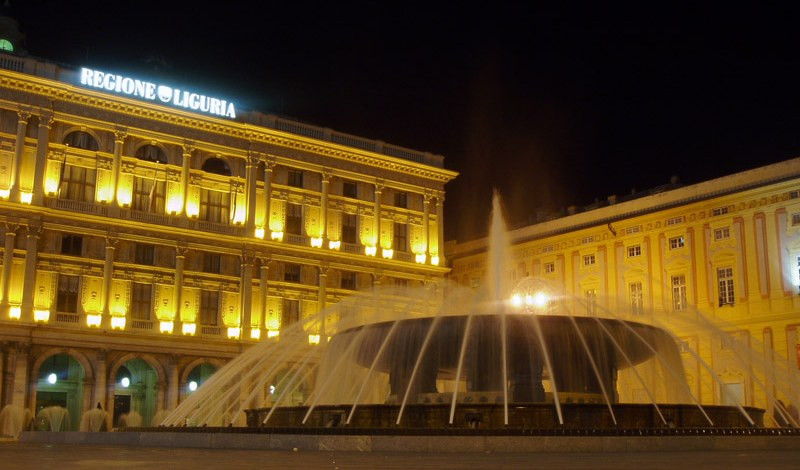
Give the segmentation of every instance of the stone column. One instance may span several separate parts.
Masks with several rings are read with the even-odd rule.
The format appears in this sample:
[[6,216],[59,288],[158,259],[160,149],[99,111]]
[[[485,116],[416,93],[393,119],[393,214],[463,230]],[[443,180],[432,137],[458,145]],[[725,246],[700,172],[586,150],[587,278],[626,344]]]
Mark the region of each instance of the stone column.
[[264,215],[263,226],[266,240],[270,238],[270,229],[269,222],[270,218],[271,190],[271,183],[273,171],[275,165],[275,161],[267,160],[265,163],[264,186],[264,208],[265,206]]
[[110,305],[113,275],[113,269],[115,246],[117,242],[117,239],[110,236],[106,237],[105,257],[102,297],[103,305],[101,327],[104,328],[110,328]]
[[445,265],[444,248],[444,216],[443,212],[444,196],[444,192],[442,191],[437,194],[436,210],[437,208],[437,231],[438,237],[437,237],[439,263],[440,267]]
[[250,339],[252,308],[252,280],[253,256],[245,252],[242,257],[242,272],[240,285],[241,319],[240,330],[242,339]]
[[121,158],[123,145],[127,134],[124,130],[116,130],[115,133],[112,169],[112,196],[110,201],[112,205],[118,205],[117,196],[121,166]]
[[155,414],[158,414],[159,412],[164,410],[165,404],[165,399],[166,395],[165,390],[167,385],[163,381],[159,381],[155,384],[156,394],[156,407]]
[[36,267],[38,255],[38,242],[41,230],[40,226],[29,225],[28,228],[26,250],[26,258],[23,288],[23,295],[21,309],[21,321],[26,322],[33,321],[34,299],[36,289],[35,285],[36,277]]
[[[169,357],[168,383],[167,408],[169,410],[174,410],[177,406],[179,401],[180,381],[178,364],[180,359],[178,355],[171,354]],[[153,423],[150,425],[156,425],[160,423]]]
[[320,236],[324,247],[326,245],[327,237],[327,226],[328,204],[328,198],[329,184],[331,176],[330,170],[324,170],[322,174],[321,200],[320,215],[320,225],[321,223]]
[[175,311],[173,319],[173,332],[180,333],[182,332],[181,320],[182,300],[182,290],[184,274],[185,257],[187,250],[185,247],[178,246],[180,247],[176,247],[176,263],[174,283],[174,299]]
[[183,216],[187,216],[186,210],[188,198],[189,174],[191,156],[194,149],[193,145],[186,143],[183,147],[182,161],[181,182],[182,206],[181,213]]
[[250,152],[247,159],[246,174],[246,206],[247,210],[246,221],[246,236],[251,237],[255,235],[256,196],[256,176],[257,166],[259,162],[259,155],[254,152]]
[[16,343],[8,343],[3,346],[3,359],[2,392],[0,403],[0,408],[6,405],[12,404],[13,398],[14,377],[16,369],[16,362],[17,354]]
[[0,295],[2,295],[2,303],[0,309],[0,313],[4,318],[8,314],[9,304],[10,284],[13,265],[13,257],[17,225],[7,223],[5,227],[5,239],[3,259],[2,285]]
[[261,330],[265,330],[265,324],[268,313],[268,283],[269,259],[265,258],[261,258],[260,275],[260,288],[261,312],[259,322],[259,326]]
[[24,407],[27,407],[26,399],[28,388],[28,370],[30,343],[16,343],[16,359],[14,367],[13,382],[13,393],[10,403]]
[[[318,309],[321,313],[326,307],[326,299],[327,277],[329,269],[327,266],[320,266],[319,273]],[[320,344],[324,345],[327,343],[326,322],[326,315],[320,315],[320,328],[319,332],[320,336]]]
[[93,406],[95,406],[99,403],[109,414],[109,419],[114,410],[108,406],[107,389],[107,356],[108,350],[104,349],[100,349],[96,351],[95,358],[95,366],[94,401]]
[[430,204],[432,196],[428,191],[423,196],[423,242],[424,250],[423,252],[428,260],[430,259],[429,232],[429,228]]
[[13,167],[12,179],[10,182],[11,187],[10,200],[16,202],[20,202],[20,190],[21,168],[24,156],[25,140],[27,125],[30,116],[30,112],[26,110],[19,110],[18,117],[14,159],[12,163]]
[[375,188],[374,195],[375,199],[374,203],[375,223],[376,250],[376,256],[380,256],[381,240],[381,206],[382,190],[384,187],[383,181],[380,181],[375,184]]
[[54,119],[52,111],[44,111],[39,118],[36,155],[32,193],[32,204],[37,205],[42,205],[44,200],[44,187],[45,173],[47,162],[47,157],[49,150],[49,140],[50,130]]

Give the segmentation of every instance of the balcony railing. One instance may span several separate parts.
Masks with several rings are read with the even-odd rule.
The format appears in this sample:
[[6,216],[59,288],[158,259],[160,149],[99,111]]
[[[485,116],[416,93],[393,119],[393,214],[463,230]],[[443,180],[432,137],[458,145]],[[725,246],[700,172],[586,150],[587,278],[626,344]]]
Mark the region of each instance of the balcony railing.
[[76,313],[71,313],[57,312],[55,316],[56,322],[61,323],[73,324],[77,325],[80,321],[80,315]]
[[235,226],[201,220],[197,222],[197,226],[199,230],[208,231],[223,234],[237,236],[241,236],[243,233],[243,229],[239,226]]
[[108,206],[102,205],[97,203],[55,198],[46,198],[46,206],[51,208],[97,215],[104,216],[108,216]]
[[216,336],[220,336],[221,334],[221,327],[209,326],[202,326],[201,329],[201,334],[203,335]]
[[126,218],[147,223],[162,225],[169,225],[169,218],[166,214],[162,214],[152,213],[135,210],[128,210],[122,212],[123,218]]
[[286,242],[297,245],[309,245],[309,237],[303,235],[291,234],[286,234]]
[[135,319],[131,321],[131,328],[136,329],[148,330],[152,330],[153,328],[153,321],[149,320],[139,320]]

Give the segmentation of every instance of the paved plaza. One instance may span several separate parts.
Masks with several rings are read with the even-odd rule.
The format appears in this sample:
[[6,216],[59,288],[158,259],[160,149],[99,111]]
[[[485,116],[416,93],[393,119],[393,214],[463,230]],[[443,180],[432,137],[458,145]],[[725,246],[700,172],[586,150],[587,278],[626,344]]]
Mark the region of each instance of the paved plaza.
[[553,469],[578,468],[607,469],[695,469],[699,468],[720,469],[800,469],[800,448],[796,451],[746,451],[587,453],[472,453],[350,452],[203,449],[26,443],[18,442],[0,442],[0,468],[6,470],[51,468],[60,470],[79,469],[139,469],[162,470],[175,468],[196,469],[233,469],[264,468],[283,469],[302,468],[307,470],[316,469],[520,469],[542,468]]

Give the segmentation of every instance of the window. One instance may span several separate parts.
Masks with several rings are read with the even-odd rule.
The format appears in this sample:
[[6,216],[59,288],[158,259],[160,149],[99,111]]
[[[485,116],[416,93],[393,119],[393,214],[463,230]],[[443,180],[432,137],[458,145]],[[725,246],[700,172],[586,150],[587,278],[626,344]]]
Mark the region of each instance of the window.
[[636,225],[638,226],[627,227],[625,230],[625,234],[628,235],[638,233],[641,231],[641,226]]
[[200,321],[201,325],[211,326],[215,326],[218,324],[219,310],[219,291],[201,290],[200,315]]
[[95,198],[96,170],[77,166],[64,164],[58,191],[58,197],[62,199],[85,202],[94,202]]
[[629,289],[631,308],[631,313],[634,315],[643,315],[643,290],[641,282],[634,282],[629,284]]
[[165,189],[165,182],[149,178],[135,177],[133,190],[132,207],[135,210],[147,212],[164,213]]
[[284,281],[289,282],[300,282],[301,274],[301,266],[298,264],[290,263],[286,263],[284,273]]
[[554,262],[546,262],[548,263],[544,263],[543,268],[544,266],[544,273],[548,274],[550,273],[554,273],[555,271],[555,266]]
[[221,256],[217,254],[207,253],[203,253],[203,272],[210,273],[219,274],[221,271]]
[[480,278],[478,277],[472,277],[469,282],[470,288],[475,289],[479,288],[480,286]]
[[136,150],[135,156],[137,159],[165,164],[167,163],[167,159],[166,155],[163,150],[159,147],[151,144],[147,144],[140,147]]
[[137,243],[135,247],[135,262],[136,264],[152,266],[154,265],[154,245],[141,244]]
[[99,151],[99,146],[97,141],[90,133],[83,131],[74,131],[66,136],[63,142],[66,146],[93,151]]
[[597,290],[595,289],[585,290],[586,306],[588,314],[593,315],[596,313],[596,306]]
[[230,194],[222,192],[203,189],[201,192],[200,219],[205,221],[217,223],[228,224],[230,221]]
[[688,305],[687,298],[686,280],[685,275],[677,275],[671,277],[673,308],[674,311],[681,311],[686,309]]
[[586,244],[593,243],[594,241],[594,236],[588,236],[590,237],[585,237],[580,240],[581,245],[582,244]]
[[152,284],[133,283],[131,297],[131,318],[135,320],[150,320],[152,308]]
[[348,271],[341,271],[341,282],[340,287],[343,289],[356,290],[356,273]]
[[719,306],[728,305],[734,305],[734,288],[733,271],[731,267],[727,267],[725,268],[718,268],[717,273],[719,293]]
[[65,254],[75,256],[82,256],[82,245],[83,237],[78,235],[74,235],[62,234],[61,239],[61,254]]
[[800,213],[793,213],[792,216],[792,226],[795,226],[800,225]]
[[288,170],[288,185],[294,187],[303,188],[303,172],[300,170]]
[[627,254],[629,258],[631,258],[641,256],[641,246],[639,245],[632,245],[634,246],[629,246],[627,249]]
[[281,322],[281,327],[284,328],[297,322],[298,322],[300,317],[299,313],[299,300],[289,299],[284,299],[283,304],[283,308]]
[[302,235],[303,216],[302,215],[302,206],[298,204],[286,203],[286,225],[285,229],[288,234]]
[[678,216],[676,217],[670,218],[666,220],[666,226],[676,225],[681,223],[685,220],[683,216]]
[[224,176],[231,176],[230,167],[224,159],[214,157],[206,160],[202,165],[201,170],[208,173],[216,174]]
[[400,191],[395,191],[394,196],[394,206],[397,207],[403,208],[407,208],[407,193]]
[[718,207],[720,208],[716,208],[712,209],[712,216],[717,216],[727,214],[729,211],[728,207]]
[[730,238],[730,228],[728,227],[722,227],[724,228],[719,228],[714,230],[714,240],[717,241],[726,239]]
[[357,199],[358,198],[357,183],[350,181],[343,181],[343,196],[345,197]]
[[407,225],[404,223],[400,223],[394,222],[394,231],[393,249],[402,252],[406,252],[408,248],[407,239]]
[[77,313],[80,276],[60,275],[58,277],[58,287],[56,303],[56,308],[58,312],[69,313]]
[[589,254],[591,255],[584,255],[583,258],[583,266],[588,266],[595,265],[596,263],[596,259],[594,254]]
[[670,250],[684,247],[685,242],[683,236],[678,236],[680,237],[673,237],[669,239],[669,246]]
[[346,243],[353,244],[357,244],[357,215],[344,213],[342,216],[342,241]]

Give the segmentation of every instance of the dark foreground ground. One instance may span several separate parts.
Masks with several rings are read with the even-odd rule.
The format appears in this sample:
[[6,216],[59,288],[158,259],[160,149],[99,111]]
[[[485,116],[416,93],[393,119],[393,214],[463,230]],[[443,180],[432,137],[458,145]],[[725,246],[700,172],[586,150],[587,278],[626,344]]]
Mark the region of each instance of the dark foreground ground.
[[700,468],[719,469],[800,469],[800,451],[745,451],[593,453],[506,453],[502,454],[474,453],[429,453],[292,451],[162,448],[0,442],[0,466],[3,470],[18,469],[131,469],[146,468],[151,470],[182,469],[235,469],[258,468],[284,469],[299,468],[308,470],[319,469],[527,469],[535,468],[556,469],[574,468],[587,469],[672,469],[687,470]]

